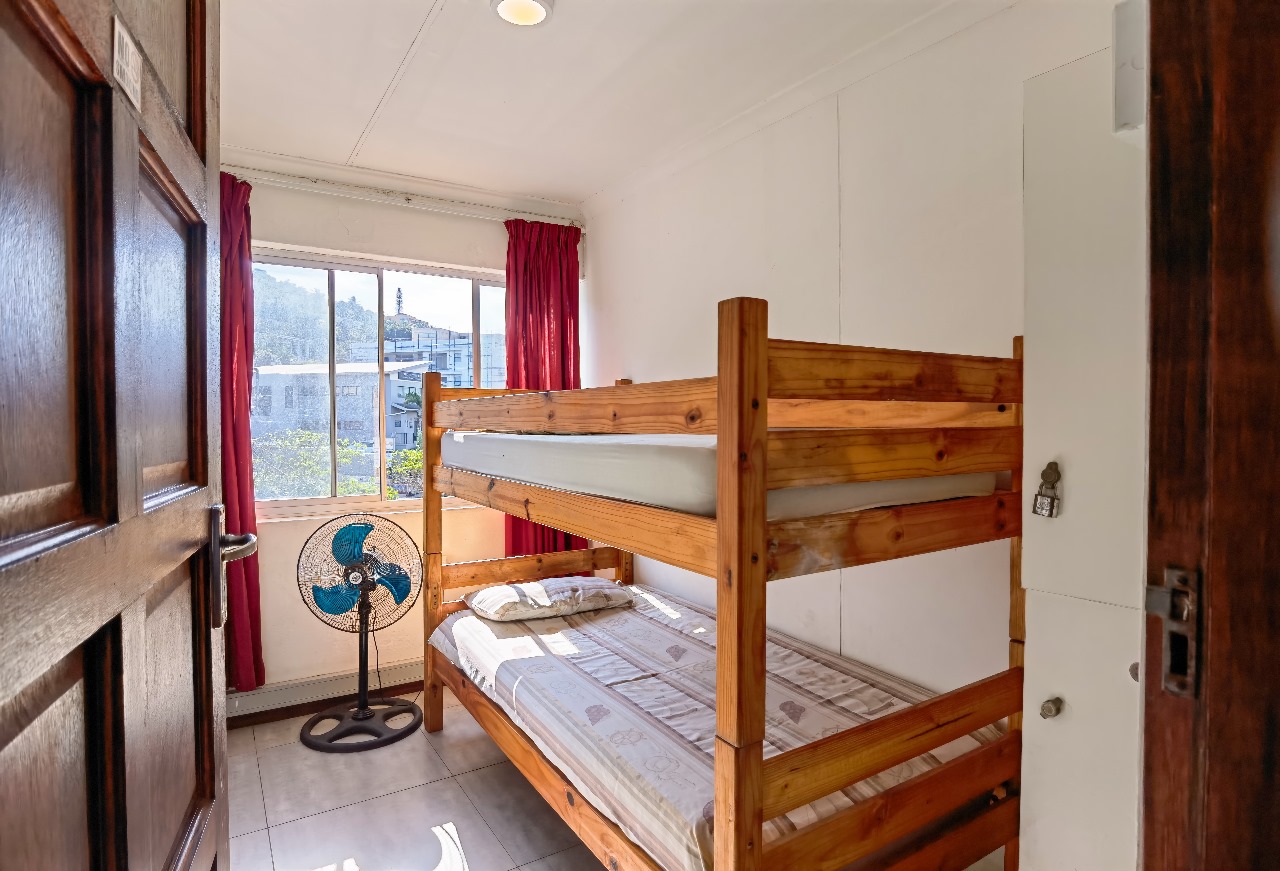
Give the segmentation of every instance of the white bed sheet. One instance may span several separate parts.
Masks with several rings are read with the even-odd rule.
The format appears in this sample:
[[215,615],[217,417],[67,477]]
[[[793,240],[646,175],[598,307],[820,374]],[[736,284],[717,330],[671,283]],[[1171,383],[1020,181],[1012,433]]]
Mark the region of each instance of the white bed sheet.
[[[716,515],[716,438],[708,435],[536,435],[451,431],[442,440],[442,460],[446,466],[563,490],[641,503],[708,517]],[[995,472],[802,487],[771,491],[768,498],[768,520],[781,520],[889,506],[992,494],[998,482]]]

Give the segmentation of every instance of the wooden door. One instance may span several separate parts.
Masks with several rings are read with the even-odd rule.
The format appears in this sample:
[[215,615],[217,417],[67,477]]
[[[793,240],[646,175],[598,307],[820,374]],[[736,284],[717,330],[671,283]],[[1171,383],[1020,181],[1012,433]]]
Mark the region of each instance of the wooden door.
[[[215,584],[209,571],[210,513],[219,496],[218,391],[217,5],[211,0],[0,0],[0,854],[5,868],[227,868],[223,646]],[[113,55],[130,47],[118,21],[139,48],[140,98],[135,106],[113,73]]]
[[[1268,869],[1280,866],[1280,545],[1280,5],[1273,0],[1153,0],[1151,6],[1151,378],[1148,584],[1166,586],[1174,569],[1201,591],[1188,623],[1198,627],[1198,639],[1164,643],[1164,619],[1147,616],[1143,792],[1143,867],[1162,871]],[[1195,669],[1187,680],[1165,681],[1167,664],[1177,673]]]

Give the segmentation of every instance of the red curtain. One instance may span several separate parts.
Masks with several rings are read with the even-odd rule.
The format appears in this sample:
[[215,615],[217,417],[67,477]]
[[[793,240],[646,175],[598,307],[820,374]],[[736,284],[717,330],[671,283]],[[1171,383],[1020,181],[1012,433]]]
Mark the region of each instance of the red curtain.
[[[226,173],[221,173],[221,381],[222,480],[227,533],[257,533],[251,453],[250,410],[254,349],[252,263],[249,201],[251,186]],[[262,650],[258,557],[254,556],[226,564],[228,613],[225,636],[227,683],[239,691],[251,691],[266,682]]]
[[[578,389],[580,385],[579,333],[579,228],[521,220],[506,221],[509,236],[506,272],[506,315],[507,387],[547,390]],[[506,555],[511,556],[586,548],[587,540],[508,515],[506,519]]]

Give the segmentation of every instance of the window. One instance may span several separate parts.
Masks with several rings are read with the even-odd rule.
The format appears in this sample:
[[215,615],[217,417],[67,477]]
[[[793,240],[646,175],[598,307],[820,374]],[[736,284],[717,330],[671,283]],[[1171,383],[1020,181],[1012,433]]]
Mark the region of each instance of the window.
[[344,266],[262,257],[254,263],[255,321],[254,379],[251,410],[255,486],[258,500],[330,499],[348,497],[358,501],[422,497],[422,378],[426,372],[440,372],[444,386],[505,387],[505,287],[492,280],[362,266]]

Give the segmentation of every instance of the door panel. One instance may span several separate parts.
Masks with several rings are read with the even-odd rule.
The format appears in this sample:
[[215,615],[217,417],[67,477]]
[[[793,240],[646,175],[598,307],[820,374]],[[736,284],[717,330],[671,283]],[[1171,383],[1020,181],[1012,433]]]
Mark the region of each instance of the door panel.
[[201,306],[191,304],[201,296],[193,285],[200,283],[200,257],[191,249],[203,237],[199,216],[177,188],[157,154],[144,144],[140,151],[141,159],[136,215],[136,240],[146,255],[139,267],[141,282],[141,346],[144,370],[148,360],[165,360],[163,377],[146,378],[147,388],[142,394],[141,421],[144,500],[197,480],[192,453],[205,434],[198,431],[203,392],[191,380],[193,369],[203,381],[204,371],[191,365],[193,340],[206,334]]
[[[76,297],[84,277],[76,274],[82,224],[81,202],[85,199],[78,171],[81,137],[78,88],[51,50],[15,19],[11,10],[0,9],[0,113],[6,123],[0,126],[0,186],[7,191],[0,203],[0,326],[0,394],[5,398],[0,407],[0,541],[54,527],[85,513],[78,417],[76,320],[82,308]],[[39,124],[7,124],[10,118],[39,118]]]
[[[146,662],[138,671],[146,673],[146,730],[141,737],[146,753],[149,783],[134,785],[147,793],[152,856],[168,856],[175,847],[175,834],[185,831],[189,810],[199,799],[198,791],[195,701],[197,693],[194,679],[193,590],[189,571],[184,567],[151,589],[147,596],[143,629]],[[125,670],[132,671],[130,662]]]
[[211,506],[219,500],[216,448],[209,435],[218,431],[217,269],[217,148],[203,162],[203,143],[217,140],[205,82],[216,83],[216,50],[212,50],[205,16],[216,25],[216,4],[159,1],[124,3],[120,11],[144,54],[140,110],[111,81],[112,28],[117,10],[109,0],[0,0],[0,479],[0,681],[0,866],[39,868],[207,869],[227,865],[223,640],[210,611],[217,579],[208,569]]
[[82,654],[77,650],[32,684],[0,712],[0,795],[6,796],[4,813],[0,813],[0,844],[4,845],[4,865],[15,868],[55,868],[70,871],[90,868],[88,801],[85,692]]

